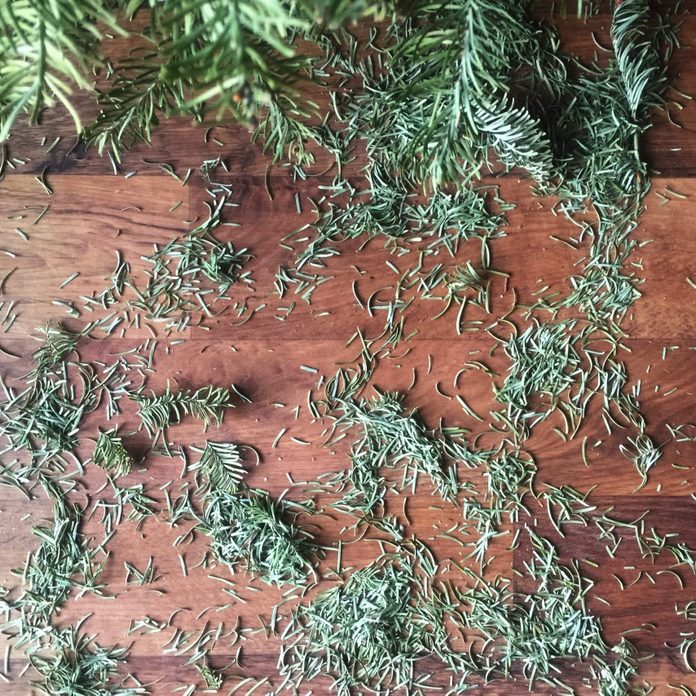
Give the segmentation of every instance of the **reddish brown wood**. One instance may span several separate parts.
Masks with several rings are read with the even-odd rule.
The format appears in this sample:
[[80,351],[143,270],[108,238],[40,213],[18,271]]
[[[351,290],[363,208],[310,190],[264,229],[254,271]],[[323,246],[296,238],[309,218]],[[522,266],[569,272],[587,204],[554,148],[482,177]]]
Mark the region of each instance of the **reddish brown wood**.
[[[139,170],[133,178],[113,177],[110,163],[90,152],[81,161],[65,155],[72,131],[63,117],[55,116],[41,130],[20,128],[10,142],[13,155],[28,160],[0,182],[0,248],[17,256],[0,255],[0,277],[17,268],[4,285],[2,301],[16,300],[17,319],[9,333],[0,335],[0,347],[21,358],[1,356],[3,377],[12,385],[30,368],[29,356],[37,344],[28,336],[36,326],[64,316],[54,299],[73,300],[100,287],[113,267],[116,248],[140,271],[140,256],[184,231],[205,213],[203,184],[195,174],[188,188],[141,159],[171,162],[181,174],[218,153],[228,160],[238,206],[229,217],[241,226],[225,228],[224,236],[252,250],[254,287],[232,289],[234,301],[248,300],[250,311],[266,305],[245,323],[229,313],[169,340],[186,339],[166,354],[167,340],[160,328],[153,387],[237,383],[253,401],[234,410],[207,437],[254,445],[262,462],[251,470],[249,482],[278,495],[289,486],[288,474],[298,483],[347,466],[346,446],[324,447],[323,423],[313,423],[305,406],[308,390],[317,391],[317,379],[356,357],[358,344],[345,345],[358,326],[371,337],[380,332],[384,317],[371,318],[357,305],[352,284],[364,302],[374,290],[393,285],[398,276],[386,265],[387,259],[405,272],[414,256],[394,257],[375,239],[359,252],[356,243],[346,243],[326,267],[333,280],[318,289],[310,306],[291,295],[279,300],[271,284],[277,265],[292,263],[292,253],[277,246],[281,238],[313,219],[309,197],[317,195],[321,178],[295,184],[280,168],[270,168],[271,201],[263,179],[269,164],[241,127],[218,129],[225,146],[203,143],[203,130],[175,120],[158,130],[152,148],[137,147],[124,161],[123,171]],[[659,171],[636,237],[655,240],[634,255],[643,259],[644,295],[626,321],[625,359],[633,380],[642,379],[641,403],[652,435],[665,452],[643,490],[630,462],[619,454],[620,433],[607,437],[596,404],[577,439],[566,445],[551,428],[556,419],[540,427],[528,444],[539,466],[536,492],[545,484],[571,484],[582,491],[596,485],[595,502],[629,519],[650,509],[649,519],[661,532],[676,531],[694,547],[695,443],[671,443],[666,425],[692,422],[696,291],[685,279],[696,280],[695,239],[696,106],[689,104],[674,116],[684,127],[677,130],[660,117],[643,144],[652,165]],[[190,631],[222,620],[230,629],[239,618],[248,633],[241,665],[230,668],[231,675],[275,678],[278,639],[264,639],[258,615],[267,617],[279,594],[244,576],[249,602],[214,612],[230,599],[197,563],[208,548],[204,538],[174,549],[171,544],[189,525],[171,530],[163,515],[139,528],[125,523],[110,544],[105,581],[117,600],[88,596],[67,602],[59,621],[67,623],[93,612],[86,625],[104,644],[133,642],[129,667],[144,681],[157,681],[152,693],[163,696],[198,679],[186,658],[161,653],[170,631],[152,636],[128,636],[130,620],[148,615],[160,620],[183,607],[174,624]],[[656,575],[672,562],[666,555],[651,565],[627,538],[617,559],[609,559],[592,531],[574,528],[561,540],[550,527],[544,510],[528,495],[530,509],[541,530],[557,541],[563,557],[595,560],[600,567],[582,566],[611,607],[592,600],[589,607],[602,617],[609,641],[644,621],[656,624],[654,631],[631,635],[643,654],[655,653],[640,672],[660,693],[670,693],[667,684],[696,685],[676,652],[664,646],[690,627],[676,621],[673,605],[692,599],[696,581],[683,568],[684,591],[669,574]],[[406,399],[433,426],[442,421],[470,428],[472,437],[486,429],[448,397],[460,393],[476,412],[485,415],[496,406],[490,380],[480,371],[467,370],[454,386],[453,377],[468,360],[482,360],[504,375],[506,363],[500,349],[488,358],[495,341],[482,331],[456,336],[454,309],[435,322],[441,302],[416,300],[406,314],[407,331],[419,332],[380,364],[374,383],[383,389],[408,390],[415,369],[418,378]],[[565,291],[582,253],[548,237],[570,237],[574,227],[549,212],[553,201],[532,198],[527,180],[501,179],[501,195],[519,206],[508,214],[507,237],[492,241],[493,265],[511,274],[509,284],[496,280],[492,315],[498,316],[514,303],[513,287],[522,302],[533,301],[536,292]],[[0,584],[17,584],[9,569],[22,566],[27,550],[37,544],[28,527],[51,517],[50,504],[40,496],[30,503],[15,491],[0,487]],[[465,562],[466,549],[433,537],[460,518],[457,508],[435,509],[427,485],[407,505],[415,533],[430,542],[437,557]],[[126,480],[146,483],[158,497],[157,486],[180,475],[178,466],[152,456]],[[124,586],[124,560],[143,567],[151,554],[162,578],[154,587],[167,594]],[[144,329],[98,342],[86,342],[80,352],[87,360],[132,347],[150,334]],[[525,547],[512,554],[512,531],[494,542],[492,572],[507,573],[524,559]],[[587,27],[569,19],[568,49],[588,52],[588,30],[602,31],[602,17]],[[678,53],[673,67],[681,89],[694,91],[693,60],[687,47]],[[187,421],[171,430],[173,441],[200,445],[206,437],[199,424]],[[343,565],[360,565],[378,551],[375,543],[346,546]],[[528,694],[526,683],[493,683],[472,694]],[[334,543],[345,520],[318,518],[319,539]],[[102,487],[104,474],[88,465],[83,481],[91,492]],[[0,691],[12,696],[28,694],[30,673]],[[39,141],[64,136],[48,162],[43,160]],[[223,645],[214,650],[214,666],[227,665],[236,648]],[[455,262],[478,258],[478,241],[463,244]],[[612,573],[631,583],[638,570],[653,573],[622,593]],[[54,195],[47,196],[32,176],[46,167]],[[15,678],[24,664],[23,655],[13,650],[9,677]],[[682,35],[688,45],[696,29],[693,17],[686,18]],[[185,553],[190,577],[183,578],[177,553]],[[95,413],[86,423],[91,436],[102,423]],[[582,463],[581,442],[587,436],[590,467]],[[582,680],[582,665],[566,665],[567,673]],[[62,290],[57,286],[75,270],[81,275]],[[89,457],[92,442],[84,438],[77,452]],[[280,309],[295,301],[298,306],[284,321]],[[37,225],[31,222],[45,204],[51,208]],[[123,427],[135,425],[134,413],[127,412]],[[402,501],[394,501],[392,512],[403,516]],[[288,429],[276,448],[271,446],[282,428]],[[99,533],[94,520],[86,525],[87,534]],[[31,237],[27,243],[14,231],[17,226]],[[665,187],[687,196],[686,201],[667,193]],[[475,309],[467,317],[491,320]],[[295,194],[302,200],[302,213],[296,211]],[[434,262],[455,263],[443,254]],[[665,205],[657,191],[674,199]],[[301,485],[289,494],[301,499]],[[290,411],[300,404],[298,420]]]

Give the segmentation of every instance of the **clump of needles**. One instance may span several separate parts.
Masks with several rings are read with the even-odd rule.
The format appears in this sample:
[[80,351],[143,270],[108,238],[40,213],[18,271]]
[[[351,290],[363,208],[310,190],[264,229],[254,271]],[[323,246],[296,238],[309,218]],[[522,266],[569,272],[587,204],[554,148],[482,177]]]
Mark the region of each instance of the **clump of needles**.
[[[356,329],[363,348],[358,365],[319,382],[324,400],[307,399],[307,410],[325,429],[327,448],[347,439],[347,464],[326,466],[316,481],[296,482],[281,494],[253,486],[245,448],[227,431],[226,412],[250,401],[232,384],[150,388],[156,360],[185,338],[159,345],[156,326],[167,334],[208,330],[230,305],[244,315],[248,302],[231,303],[235,291],[253,288],[253,246],[230,238],[229,212],[238,204],[225,157],[209,158],[180,178],[170,163],[158,165],[185,185],[195,175],[206,191],[207,214],[144,257],[145,281],[139,283],[120,250],[106,287],[66,304],[70,321],[47,324],[28,373],[1,379],[0,432],[5,441],[0,481],[28,499],[48,497],[53,518],[32,528],[39,543],[16,574],[19,588],[1,588],[2,632],[26,653],[44,694],[60,696],[140,696],[150,689],[126,672],[128,649],[101,646],[77,624],[57,620],[62,606],[86,593],[109,596],[102,580],[120,523],[187,525],[174,546],[205,538],[210,546],[196,569],[217,566],[249,582],[257,577],[284,594],[261,629],[280,638],[279,688],[305,689],[311,679],[329,676],[336,694],[460,692],[501,679],[523,680],[561,694],[576,693],[569,667],[602,696],[650,692],[636,685],[642,659],[639,640],[607,641],[589,600],[602,599],[576,559],[567,560],[537,521],[534,505],[545,505],[553,532],[562,539],[573,524],[594,531],[612,560],[625,535],[634,535],[642,559],[670,558],[675,566],[662,570],[683,582],[675,567],[696,568],[696,553],[676,534],[649,527],[646,513],[629,522],[593,503],[593,491],[542,482],[545,456],[533,433],[547,426],[570,448],[596,402],[608,435],[623,433],[618,450],[634,466],[643,486],[661,466],[662,448],[640,406],[641,381],[630,383],[621,322],[641,296],[636,232],[650,185],[650,171],[641,154],[641,138],[666,98],[668,62],[679,42],[669,12],[654,12],[648,0],[577,0],[578,19],[605,12],[609,33],[590,62],[565,52],[558,29],[532,0],[454,0],[450,2],[271,0],[54,1],[46,4],[11,0],[0,8],[0,178],[25,162],[9,153],[24,114],[35,124],[56,105],[67,110],[84,144],[107,156],[116,175],[166,119],[181,116],[212,131],[230,118],[246,127],[269,158],[264,185],[271,200],[270,164],[287,164],[292,185],[315,186],[314,221],[284,235],[274,285],[281,300],[291,291],[308,304],[325,289],[346,247],[368,255],[379,240],[390,282],[364,299],[353,282],[354,306],[386,321],[376,337]],[[481,417],[460,394],[456,398],[479,432],[442,422],[432,428],[413,399],[416,373],[408,390],[378,389],[375,374],[385,362],[407,359],[418,307],[432,308],[435,300],[445,305],[425,317],[437,321],[454,307],[459,375],[473,367],[492,379],[490,418]],[[557,225],[568,224],[577,235],[566,242],[579,256],[562,290],[544,288],[499,310],[516,275],[497,268],[497,239],[524,231],[506,227],[513,204],[483,178],[509,174],[529,183],[531,194],[551,202]],[[129,632],[175,631],[165,651],[190,657],[187,666],[206,690],[226,689],[227,671],[207,662],[214,643],[231,634],[247,639],[250,628],[205,627],[196,633],[172,624],[181,607],[166,621],[148,616],[132,621]],[[447,529],[438,520],[428,540],[416,538],[406,507],[426,480],[429,510],[455,520]],[[135,347],[83,361],[82,346],[142,326],[153,335]],[[154,558],[124,562],[128,590],[160,592]],[[202,423],[206,443],[171,443],[168,429],[190,416]],[[181,475],[155,489],[149,467],[155,456],[182,463]],[[91,462],[108,474],[104,488],[91,492],[81,446],[94,441]],[[568,459],[589,465],[593,449],[609,446],[587,436]],[[488,357],[504,361],[498,374],[466,343],[468,338],[490,343]],[[343,564],[345,534],[357,531],[358,567]],[[512,579],[493,571],[502,545],[514,558]],[[258,693],[269,681],[245,677],[229,693]],[[684,633],[675,648],[690,671],[693,633]],[[427,545],[444,539],[459,550],[438,561]],[[326,533],[321,521],[347,514],[358,522]],[[83,93],[94,96],[97,116],[83,124]],[[110,46],[131,39],[136,47],[111,57]],[[292,493],[299,484],[320,497],[297,501]],[[1,323],[7,331],[18,318],[10,302]],[[553,3],[559,27],[571,3]],[[258,472],[270,471],[269,458],[258,454]],[[689,443],[681,425],[672,427],[672,437]],[[101,542],[84,531],[94,525],[104,530]],[[36,179],[48,196],[47,166]],[[691,602],[675,615],[693,621]],[[389,507],[403,497],[402,519]],[[242,603],[228,578],[215,576]],[[189,581],[189,566],[179,553],[182,576]],[[196,683],[174,689],[193,696]],[[264,370],[257,350],[251,367]],[[331,165],[317,174],[318,157]],[[237,612],[233,602],[215,610]]]

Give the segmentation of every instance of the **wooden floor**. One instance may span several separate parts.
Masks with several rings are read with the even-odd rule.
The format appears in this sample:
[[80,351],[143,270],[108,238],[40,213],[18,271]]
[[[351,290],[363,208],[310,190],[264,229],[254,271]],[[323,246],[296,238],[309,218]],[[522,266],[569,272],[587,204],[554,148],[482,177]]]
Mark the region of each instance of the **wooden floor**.
[[[226,228],[231,241],[252,251],[254,286],[233,288],[232,297],[257,310],[246,324],[229,313],[158,343],[152,387],[238,384],[253,401],[231,412],[215,437],[255,446],[262,456],[249,481],[278,495],[290,485],[347,466],[346,449],[323,447],[323,424],[313,422],[306,407],[307,392],[357,354],[355,345],[345,346],[358,326],[370,336],[378,332],[384,317],[370,318],[354,299],[353,282],[361,298],[393,284],[397,276],[385,263],[389,260],[404,272],[413,257],[392,257],[376,239],[361,250],[348,244],[328,266],[334,279],[318,289],[310,307],[300,302],[286,319],[283,310],[293,298],[279,300],[272,285],[276,267],[293,259],[277,242],[313,218],[310,201],[329,174],[293,184],[287,170],[269,164],[241,127],[218,127],[206,144],[203,130],[175,120],[158,129],[152,148],[138,147],[126,156],[116,177],[108,160],[93,153],[68,153],[73,142],[70,123],[58,113],[40,128],[19,127],[10,142],[10,155],[21,160],[0,182],[0,278],[16,267],[2,288],[4,302],[15,301],[16,321],[0,338],[0,348],[21,358],[1,356],[3,376],[11,382],[29,370],[34,328],[66,315],[54,300],[72,301],[101,288],[114,265],[116,249],[138,270],[141,256],[186,230],[205,213],[205,188],[197,172],[203,159],[225,157],[237,207],[228,216],[240,226]],[[661,112],[643,147],[656,174],[637,237],[650,241],[635,256],[645,280],[642,297],[627,320],[624,358],[632,379],[642,381],[641,399],[651,436],[663,447],[663,456],[643,489],[631,464],[618,453],[619,437],[607,437],[598,415],[591,416],[577,439],[565,444],[549,427],[538,428],[528,445],[540,468],[536,483],[569,484],[583,490],[596,485],[593,501],[628,519],[649,510],[648,523],[696,547],[696,443],[674,443],[667,426],[696,422],[696,290],[686,279],[696,279],[696,104],[682,100],[684,108],[670,107],[675,126]],[[85,625],[104,644],[132,644],[129,668],[159,696],[200,681],[186,658],[162,651],[171,631],[145,636],[127,633],[132,620],[147,616],[161,620],[183,607],[174,624],[188,631],[219,624],[247,629],[241,661],[227,673],[257,679],[276,676],[278,638],[265,639],[261,620],[280,596],[257,581],[251,581],[246,602],[221,612],[203,610],[229,602],[222,584],[209,578],[211,570],[196,566],[208,546],[202,537],[184,546],[171,546],[188,526],[170,527],[163,515],[139,527],[125,522],[112,541],[104,579],[116,600],[89,596],[68,601],[59,618],[65,624],[91,613]],[[583,566],[610,607],[592,597],[588,606],[601,617],[608,641],[645,622],[656,628],[630,635],[646,659],[640,673],[661,694],[677,693],[667,685],[696,685],[674,645],[690,627],[675,615],[674,606],[696,598],[696,579],[682,569],[683,590],[672,575],[653,572],[670,566],[671,558],[644,559],[628,544],[611,560],[593,532],[580,530],[561,540],[551,530],[543,507],[528,495],[529,508],[567,558],[591,559],[600,567]],[[482,331],[456,335],[454,310],[433,322],[442,305],[419,300],[407,311],[407,329],[419,332],[381,363],[374,382],[384,389],[408,390],[415,369],[418,378],[406,398],[432,426],[440,419],[481,432],[486,426],[462,412],[452,395],[462,394],[474,410],[485,415],[494,405],[489,377],[469,370],[455,386],[452,379],[467,361],[487,356],[493,339]],[[493,312],[501,315],[513,300],[512,287],[524,303],[545,286],[563,291],[581,254],[548,237],[572,233],[569,225],[549,212],[553,202],[531,198],[528,182],[509,177],[500,181],[502,197],[518,205],[508,216],[507,236],[492,242],[494,266],[511,274],[508,289],[497,287]],[[12,586],[19,582],[10,569],[21,567],[28,549],[37,546],[30,526],[50,516],[50,505],[40,497],[30,503],[11,489],[0,486],[0,584]],[[428,493],[419,493],[408,505],[414,531],[426,541],[457,519],[457,511],[433,511]],[[682,30],[683,47],[671,68],[680,90],[696,95],[696,17],[688,16]],[[127,478],[153,489],[180,475],[166,459],[152,458]],[[89,344],[80,353],[87,360],[136,346],[148,333],[143,329]],[[148,589],[124,585],[124,560],[142,568],[151,555],[162,579]],[[0,684],[0,693],[10,696],[30,694],[31,671],[16,679],[26,661],[19,651],[12,651],[8,684]],[[568,48],[587,53],[591,48],[590,31],[603,23],[587,27],[569,20]],[[196,423],[185,422],[170,432],[175,442],[198,445],[207,437]],[[495,567],[505,574],[520,560],[509,548],[510,535],[495,545]],[[527,683],[493,683],[479,690],[487,695],[527,693]],[[437,540],[431,546],[439,558],[461,558],[463,549]],[[227,665],[235,651],[222,641],[214,648],[214,667]],[[180,174],[196,170],[186,187],[151,162],[167,162]],[[347,548],[344,565],[363,563],[368,543]],[[103,472],[89,466],[83,478],[93,492],[104,484]],[[319,539],[335,543],[336,523],[319,518]],[[641,570],[653,573],[621,592],[614,573],[630,584]],[[581,442],[603,442],[590,450],[590,467],[582,463]],[[479,255],[477,241],[462,247],[458,261]],[[49,196],[34,177],[48,167]],[[58,136],[63,138],[47,158],[42,144]],[[83,437],[78,453],[89,457],[93,443]],[[505,358],[497,354],[490,365],[504,370]],[[178,554],[184,555],[190,571],[184,578]],[[46,204],[51,207],[36,225],[31,222]],[[80,276],[61,289],[62,282],[76,270]],[[100,421],[91,418],[87,430],[94,434]],[[14,231],[18,226],[30,237],[27,241]]]

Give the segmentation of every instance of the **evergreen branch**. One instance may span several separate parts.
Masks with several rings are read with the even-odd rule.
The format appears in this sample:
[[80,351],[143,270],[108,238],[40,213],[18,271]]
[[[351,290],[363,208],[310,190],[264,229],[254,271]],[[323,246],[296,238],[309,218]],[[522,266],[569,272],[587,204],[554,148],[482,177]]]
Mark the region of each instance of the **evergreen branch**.
[[122,150],[130,147],[136,142],[151,143],[153,129],[159,126],[161,117],[167,118],[182,112],[189,114],[200,120],[200,109],[181,109],[186,100],[186,85],[180,80],[174,79],[166,80],[162,79],[157,52],[149,52],[137,58],[130,57],[122,62],[110,83],[97,91],[97,101],[101,109],[94,122],[86,129],[85,140],[96,145],[99,153],[110,150],[116,161],[120,163]]
[[[274,97],[269,102],[252,135],[252,141],[261,140],[264,152],[271,153],[274,161],[278,162],[286,158],[300,166],[307,166],[313,164],[315,158],[313,153],[307,149],[307,144],[313,141],[322,143],[318,129],[307,124],[306,119],[310,116],[305,112],[298,112],[298,105],[292,100]],[[284,109],[281,103],[285,105]]]
[[543,182],[551,178],[554,168],[552,152],[548,136],[542,131],[539,121],[529,114],[527,109],[514,106],[509,97],[503,97],[497,103],[483,102],[475,106],[474,117],[476,125],[480,132],[485,135],[503,163],[510,167],[517,166],[527,170],[537,180]]
[[80,117],[71,100],[73,89],[90,89],[90,72],[100,61],[97,48],[102,35],[97,27],[99,23],[118,34],[125,35],[112,12],[113,2],[105,3],[98,0],[55,0],[51,2],[33,2],[29,0],[9,0],[0,5],[0,142],[6,139],[13,124],[23,111],[29,112],[33,123],[38,122],[42,108],[61,102],[72,116],[79,133],[82,129]]
[[654,42],[655,32],[651,32],[649,28],[651,13],[649,2],[645,0],[623,0],[614,6],[611,29],[615,56],[625,90],[629,107],[635,118],[640,109],[651,106],[658,102],[655,95],[665,85],[665,77],[660,69],[657,48]]
[[233,443],[219,443],[207,441],[198,463],[193,468],[202,470],[207,480],[207,487],[211,490],[224,490],[230,492],[236,491],[247,472],[243,465],[243,459],[239,447]]
[[118,430],[114,429],[106,432],[100,432],[95,447],[92,457],[93,463],[112,473],[116,476],[120,476],[127,475],[131,471],[133,464],[133,459],[123,444],[122,439],[118,434]]
[[424,21],[403,24],[403,36],[397,35],[390,50],[390,70],[368,81],[368,90],[351,109],[356,126],[362,119],[369,150],[376,160],[390,163],[389,169],[415,169],[415,176],[422,181],[429,179],[434,188],[460,178],[473,176],[480,167],[489,146],[493,146],[505,165],[526,167],[537,180],[546,181],[552,174],[552,150],[549,137],[523,101],[516,98],[519,88],[514,70],[521,64],[535,62],[534,50],[539,43],[536,30],[527,13],[527,3],[510,0],[466,0],[466,2],[425,5],[415,15]]
[[150,143],[153,128],[161,119],[177,114],[188,114],[201,121],[207,111],[214,111],[218,120],[230,111],[236,120],[246,124],[255,123],[259,114],[282,95],[289,97],[296,96],[294,85],[307,59],[296,57],[292,42],[294,33],[308,29],[309,24],[295,5],[275,0],[236,0],[232,3],[222,0],[150,0],[131,2],[127,8],[130,16],[140,9],[149,9],[151,22],[143,34],[154,50],[135,51],[124,61],[111,66],[111,81],[99,92],[100,115],[88,132],[89,140],[96,143],[101,153],[108,144],[118,161],[122,147],[138,140]]
[[202,420],[206,429],[213,423],[219,425],[222,421],[226,409],[236,407],[232,400],[234,394],[241,396],[234,388],[227,389],[210,385],[194,391],[184,390],[174,393],[167,387],[164,393],[158,395],[152,392],[150,396],[138,394],[131,394],[131,398],[138,404],[138,412],[142,424],[151,436],[159,436],[171,424],[179,423],[186,414]]

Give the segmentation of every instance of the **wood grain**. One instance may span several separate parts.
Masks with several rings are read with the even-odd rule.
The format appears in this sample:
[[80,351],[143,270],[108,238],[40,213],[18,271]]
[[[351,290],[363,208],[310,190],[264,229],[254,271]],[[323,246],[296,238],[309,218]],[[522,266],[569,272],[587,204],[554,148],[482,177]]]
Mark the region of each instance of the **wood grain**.
[[[306,407],[307,393],[319,393],[319,378],[356,359],[358,344],[347,345],[358,326],[370,337],[382,331],[384,315],[368,316],[355,298],[388,297],[398,277],[386,262],[406,272],[414,256],[395,257],[377,238],[359,250],[357,242],[346,242],[325,269],[334,279],[318,288],[310,305],[293,295],[279,299],[272,285],[277,266],[292,263],[293,254],[278,242],[313,219],[311,202],[325,176],[294,183],[282,168],[273,167],[241,126],[222,126],[214,132],[224,145],[204,141],[204,129],[173,119],[157,131],[152,147],[135,146],[116,177],[108,160],[90,152],[69,152],[72,127],[58,113],[39,129],[19,128],[10,141],[12,155],[24,160],[0,182],[0,279],[15,268],[2,287],[4,303],[14,301],[17,318],[9,332],[0,335],[0,348],[19,358],[0,355],[3,379],[14,386],[29,369],[35,327],[66,316],[53,300],[73,301],[102,287],[118,251],[142,274],[142,256],[188,229],[205,215],[205,186],[196,172],[186,188],[149,162],[168,162],[181,174],[218,154],[227,160],[237,208],[231,210],[224,237],[252,251],[253,286],[232,288],[233,301],[248,304],[251,320],[228,313],[179,335],[166,336],[160,327],[150,388],[237,384],[252,400],[228,413],[222,426],[204,434],[199,424],[188,420],[170,430],[173,442],[201,445],[206,438],[244,443],[260,451],[260,464],[249,466],[249,484],[302,500],[302,482],[347,467],[346,445],[325,446],[327,423],[314,422]],[[674,443],[667,426],[693,422],[696,357],[696,291],[686,279],[696,280],[696,107],[690,102],[681,110],[670,107],[678,129],[660,113],[642,145],[649,163],[658,172],[636,237],[651,241],[634,254],[643,296],[623,325],[628,335],[623,353],[632,381],[642,380],[640,401],[651,434],[664,453],[645,487],[618,448],[626,434],[607,435],[595,404],[578,437],[567,444],[553,431],[554,417],[536,431],[527,444],[539,467],[535,493],[547,484],[570,485],[584,491],[594,486],[593,503],[627,520],[649,511],[647,524],[695,546],[696,442]],[[279,638],[266,638],[260,617],[268,617],[280,594],[244,574],[244,603],[231,600],[222,583],[208,576],[230,574],[223,568],[197,566],[209,546],[202,535],[173,547],[190,523],[171,528],[163,513],[139,526],[126,522],[111,541],[104,579],[114,598],[71,597],[58,618],[65,625],[91,613],[85,625],[104,644],[132,644],[128,667],[159,696],[199,680],[187,658],[162,651],[172,631],[148,636],[128,634],[131,621],[147,615],[161,621],[181,608],[173,624],[187,631],[209,626],[241,627],[242,660],[227,669],[230,687],[242,677],[276,679]],[[655,628],[630,634],[642,655],[655,655],[641,665],[641,677],[654,685],[656,695],[672,693],[669,684],[696,685],[673,646],[689,628],[673,611],[694,597],[696,578],[679,568],[684,590],[668,572],[672,558],[644,559],[629,537],[612,560],[592,529],[574,527],[561,539],[550,525],[543,505],[528,493],[529,514],[518,523],[534,525],[556,542],[563,558],[595,561],[582,567],[610,607],[592,598],[588,607],[601,618],[609,642],[644,622]],[[453,397],[460,394],[476,412],[484,415],[497,406],[490,378],[474,368],[453,379],[469,360],[483,360],[504,378],[506,360],[488,333],[456,333],[454,309],[435,321],[443,303],[416,299],[405,314],[407,332],[418,332],[380,363],[374,382],[382,389],[408,391],[406,403],[433,426],[441,422],[468,428],[472,439],[487,427],[464,412]],[[500,315],[516,301],[530,302],[541,292],[565,291],[583,253],[548,237],[570,237],[574,228],[549,212],[554,201],[532,198],[527,180],[497,179],[502,197],[518,206],[507,214],[506,236],[492,242],[493,265],[511,277],[494,285],[492,315]],[[51,518],[50,503],[39,495],[30,503],[16,491],[0,487],[0,584],[13,586],[28,549],[37,546],[29,526]],[[455,507],[434,508],[436,501],[425,484],[408,503],[408,516],[417,535],[429,543],[437,557],[471,565],[468,550],[437,536],[462,517]],[[685,15],[682,43],[671,70],[681,91],[696,92],[693,51],[696,17]],[[125,481],[144,484],[161,501],[159,486],[172,479],[179,486],[180,469],[164,458],[151,455]],[[143,328],[81,345],[82,358],[93,361],[136,346],[151,334]],[[524,561],[528,548],[511,549],[514,528],[493,542],[491,571],[507,575]],[[569,49],[587,56],[595,50],[589,31],[606,32],[606,18],[600,16],[586,26],[569,18],[564,35]],[[124,560],[143,568],[151,555],[161,579],[147,589],[125,585]],[[19,651],[11,652],[10,683],[0,687],[7,696],[29,695],[32,671],[16,679],[26,660]],[[322,543],[335,544],[348,518],[307,518]],[[344,567],[359,567],[379,551],[375,541],[365,540],[345,547]],[[471,690],[489,696],[529,693],[527,683],[520,679]],[[228,639],[211,651],[213,667],[229,666],[237,648]],[[441,254],[435,261],[450,264],[478,258],[480,242],[471,239],[452,260]],[[88,464],[83,479],[87,491],[95,492],[106,482],[101,471]],[[582,686],[587,666],[567,663],[563,671]],[[53,195],[47,196],[33,176],[46,168]],[[86,420],[86,433],[93,436],[103,421],[97,412]],[[48,159],[39,141],[63,137]],[[88,457],[94,443],[81,436],[77,454]],[[389,508],[405,522],[403,500],[396,498]],[[127,409],[122,420],[126,429],[136,426],[135,413]],[[86,535],[100,535],[95,517],[84,526]],[[589,466],[582,461],[582,439],[589,443]],[[613,574],[629,585],[642,572],[640,579],[622,592]],[[63,289],[58,286],[76,270],[81,274]],[[326,682],[312,686],[314,694],[328,693]],[[148,445],[141,433],[134,442],[143,453]],[[185,555],[188,577],[183,576],[178,554]],[[468,318],[492,320],[474,308]],[[45,205],[50,207],[37,225],[32,222]],[[425,661],[423,667],[439,673],[439,665]],[[322,567],[336,563],[331,552]],[[535,693],[556,693],[537,685]]]

